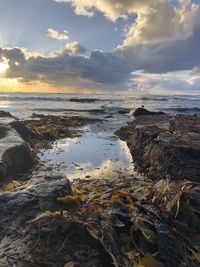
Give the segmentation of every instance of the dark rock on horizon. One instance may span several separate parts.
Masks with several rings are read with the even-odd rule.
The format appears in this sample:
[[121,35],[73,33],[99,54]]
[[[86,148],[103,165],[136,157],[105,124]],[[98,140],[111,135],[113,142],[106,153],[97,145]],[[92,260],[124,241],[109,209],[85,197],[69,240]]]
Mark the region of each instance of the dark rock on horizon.
[[130,109],[126,108],[123,108],[119,109],[118,113],[121,114],[126,114],[130,113]]
[[3,110],[0,110],[0,117],[5,117],[12,118],[13,117],[11,113]]
[[149,111],[146,109],[142,107],[143,108],[137,108],[133,114],[135,117],[145,115],[163,115],[166,113],[162,112],[155,112]]

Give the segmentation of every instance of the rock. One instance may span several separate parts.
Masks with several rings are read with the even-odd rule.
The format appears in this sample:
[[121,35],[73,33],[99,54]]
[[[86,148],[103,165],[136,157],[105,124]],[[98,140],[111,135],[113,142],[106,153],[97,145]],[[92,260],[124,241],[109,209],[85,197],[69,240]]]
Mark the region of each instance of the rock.
[[31,130],[27,127],[26,127],[24,123],[20,121],[13,121],[15,122],[11,122],[10,124],[18,133],[25,141],[29,142],[33,139],[38,139],[39,137],[39,135],[35,132]]
[[121,114],[126,114],[130,113],[130,109],[126,108],[122,108],[118,110],[118,113]]
[[120,107],[114,106],[116,107],[102,106],[100,107],[102,108],[101,112],[104,111],[104,113],[108,113],[108,115],[120,114],[124,115],[122,114],[126,114],[130,113],[131,109],[127,108]]
[[[51,218],[49,214],[56,209],[56,199],[59,197],[63,197],[72,193],[71,186],[68,179],[64,176],[55,174],[50,176],[48,174],[48,169],[42,171],[39,169],[32,175],[29,181],[11,191],[0,192],[0,260],[3,256],[4,258],[3,264],[9,262],[10,266],[28,266],[26,267],[47,266],[36,262],[40,259],[34,256],[36,263],[32,265],[32,249],[37,247],[35,245],[41,246],[37,240],[43,230],[48,238],[49,232],[45,231],[48,227],[44,225],[44,224],[38,227],[34,221],[40,218],[44,221],[43,216],[49,218],[51,223]],[[54,240],[58,241],[60,248],[65,238],[63,234],[57,235],[58,227],[60,232],[62,232],[62,224],[56,223],[52,227],[51,233],[55,234],[52,239],[52,248],[51,253],[52,257],[57,254],[53,254],[55,251]],[[43,254],[41,261],[44,259],[45,252],[48,247],[46,238],[44,246],[41,247]],[[53,223],[57,218],[61,218],[61,212],[57,212],[58,216],[53,217]],[[31,219],[33,221],[32,225],[28,226]],[[40,239],[44,239],[42,235]],[[35,224],[35,229],[32,229]],[[67,220],[65,224],[67,226]],[[0,261],[0,267],[1,265],[1,259]]]
[[32,113],[31,118],[44,118],[46,116],[43,114]]
[[0,267],[11,267],[11,265],[9,265],[6,261],[6,259],[0,259]]
[[133,114],[135,117],[143,115],[163,115],[166,113],[162,112],[156,112],[148,111],[147,109],[143,108],[137,108]]
[[19,175],[33,168],[35,161],[30,149],[25,142],[11,126],[2,124],[0,126],[0,183],[4,181],[13,176]]
[[47,115],[45,116],[40,116],[38,120],[33,120],[33,119],[15,123],[12,124],[19,133],[21,134],[25,139],[27,135],[36,141],[38,140],[40,142],[44,141],[45,145],[46,145],[45,141],[54,141],[61,138],[68,137],[72,138],[72,137],[77,135],[77,130],[71,128],[73,128],[83,126],[87,124],[93,123],[97,121],[96,119],[84,118],[76,116],[71,117],[67,116],[61,116]]
[[157,179],[168,177],[175,179],[187,179],[195,181],[200,181],[200,118],[191,116],[176,116],[176,117],[165,115],[155,116],[151,116],[142,116],[136,117],[136,120],[130,123],[116,132],[119,137],[127,142],[135,164],[136,170],[145,174],[150,178]]
[[68,180],[65,176],[58,175],[52,176],[44,175],[43,173],[37,174],[32,177],[26,184],[21,186],[14,190],[6,192],[0,192],[0,205],[1,215],[10,214],[13,216],[14,212],[22,217],[28,215],[19,214],[19,211],[25,212],[31,208],[32,213],[34,209],[38,210],[36,211],[41,210],[41,204],[44,208],[44,203],[49,209],[49,205],[52,201],[52,206],[57,197],[65,196],[71,193],[71,188],[70,184]]
[[8,118],[13,117],[11,113],[6,111],[0,110],[0,117],[10,117]]
[[200,134],[200,123],[199,125],[200,118],[195,116],[191,117],[192,116],[177,115],[177,116],[171,119],[170,121],[169,130],[174,133],[179,134],[185,133],[191,135],[195,135],[196,132],[198,138],[198,134]]
[[70,102],[85,103],[94,103],[98,101],[99,103],[99,101],[103,101],[103,100],[92,98],[71,98],[67,100]]

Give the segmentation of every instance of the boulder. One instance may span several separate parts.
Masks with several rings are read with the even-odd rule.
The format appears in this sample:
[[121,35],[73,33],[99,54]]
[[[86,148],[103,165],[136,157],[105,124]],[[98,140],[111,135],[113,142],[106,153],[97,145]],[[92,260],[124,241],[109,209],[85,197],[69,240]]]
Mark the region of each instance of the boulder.
[[171,116],[167,115],[153,116],[146,115],[136,117],[136,120],[130,123],[126,126],[117,131],[117,134],[121,139],[126,141],[130,149],[135,165],[136,170],[143,173],[153,179],[159,179],[169,177],[172,179],[187,179],[195,181],[200,181],[200,118],[192,116]]
[[0,127],[0,183],[7,180],[8,179],[15,176],[20,175],[34,167],[35,160],[30,149],[25,142],[13,128],[9,125],[1,124]]

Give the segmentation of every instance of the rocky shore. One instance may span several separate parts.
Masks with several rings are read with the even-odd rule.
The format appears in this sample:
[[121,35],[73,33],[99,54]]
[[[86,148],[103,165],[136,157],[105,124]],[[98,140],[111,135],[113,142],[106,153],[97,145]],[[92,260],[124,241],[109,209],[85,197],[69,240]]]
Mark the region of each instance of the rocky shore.
[[200,117],[183,115],[171,116],[165,114],[146,112],[142,109],[136,110],[136,115],[135,120],[131,122],[126,126],[118,130],[116,134],[122,139],[126,141],[133,157],[136,169],[152,179],[170,178],[175,180],[182,179],[186,179],[199,182],[200,180]]
[[72,137],[82,134],[78,131],[78,127],[98,121],[94,119],[83,118],[75,116],[73,118],[68,116],[48,116],[33,114],[34,119],[25,120],[21,121],[14,117],[8,112],[0,111],[0,118],[2,122],[0,125],[0,184],[1,184],[14,178],[19,178],[25,174],[33,168],[37,162],[37,153],[39,149],[49,147],[54,140],[66,137]]
[[[189,266],[196,267],[200,265],[200,245],[199,216],[200,200],[199,196],[200,188],[199,184],[200,162],[200,117],[188,116],[170,116],[162,113],[148,112],[141,110],[135,113],[136,119],[117,131],[117,135],[127,142],[134,160],[136,169],[145,174],[143,179],[124,177],[120,179],[95,179],[75,180],[70,183],[66,176],[61,175],[58,166],[48,166],[38,161],[37,154],[38,150],[49,146],[57,139],[65,137],[73,137],[81,134],[77,127],[96,122],[88,118],[48,116],[34,114],[32,119],[20,121],[6,113],[0,128],[1,166],[0,217],[0,267],[104,267],[108,266],[123,267],[185,267]],[[9,121],[5,123],[7,116]]]

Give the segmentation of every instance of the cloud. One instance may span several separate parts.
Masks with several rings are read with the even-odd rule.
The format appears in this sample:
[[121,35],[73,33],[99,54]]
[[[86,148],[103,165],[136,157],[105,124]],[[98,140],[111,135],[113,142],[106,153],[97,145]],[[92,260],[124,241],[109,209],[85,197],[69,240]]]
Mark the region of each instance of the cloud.
[[63,34],[58,32],[58,31],[55,30],[51,28],[50,27],[47,31],[47,36],[54,39],[59,40],[67,40],[69,39],[68,32],[66,29]]
[[[199,91],[200,85],[200,80],[196,74],[200,68],[200,4],[195,3],[190,0],[178,0],[177,2],[166,0],[108,0],[55,0],[59,2],[71,3],[76,14],[87,16],[93,16],[96,11],[103,13],[106,18],[114,22],[121,17],[125,19],[131,15],[135,16],[130,24],[125,26],[125,37],[122,43],[113,51],[112,55],[120,62],[125,62],[126,67],[126,71],[121,70],[122,80],[128,78],[124,84],[124,88],[129,87],[142,92],[162,92],[173,89],[177,92],[189,90],[195,92]],[[143,74],[139,76],[131,74],[138,70],[142,70]],[[184,79],[182,78],[181,73],[184,73]],[[102,61],[102,67],[104,66]]]
[[200,56],[199,52],[200,46],[200,4],[195,3],[190,0],[179,0],[175,1],[165,0],[108,0],[54,0],[57,2],[71,3],[77,15],[93,16],[96,10],[104,14],[110,20],[115,21],[120,18],[123,18],[134,14],[135,18],[126,30],[126,35],[122,44],[117,47],[113,53],[117,57],[126,61],[127,67],[130,71],[141,70],[152,73],[164,73],[174,71],[192,69],[200,65]]
[[170,41],[162,43],[148,44],[133,46],[127,46],[119,47],[115,52],[119,56],[127,60],[127,64],[132,65],[132,69],[139,70],[143,70],[150,73],[165,73],[174,71],[185,70],[189,70],[200,66],[200,53],[198,52],[200,49],[200,24],[194,30],[193,34],[187,38],[183,40],[178,40]]
[[101,51],[93,51],[90,56],[73,55],[66,52],[66,49],[56,51],[49,56],[37,55],[33,56],[23,49],[17,48],[5,48],[0,50],[0,57],[5,57],[8,61],[9,67],[5,75],[5,78],[18,78],[23,82],[27,82],[37,81],[55,86],[74,86],[78,88],[84,87],[91,88],[99,88],[118,89],[122,87],[130,77],[130,70],[122,59],[120,59],[115,55],[111,53],[105,53]]
[[122,46],[130,46],[140,44],[154,43],[172,40],[177,40],[184,39],[191,35],[196,25],[198,24],[200,15],[200,8],[199,4],[192,3],[192,0],[178,0],[178,5],[174,5],[172,1],[166,0],[126,0],[54,0],[57,2],[71,3],[77,15],[93,16],[96,10],[104,14],[105,17],[115,22],[118,18],[127,18],[130,14],[134,14],[136,18],[129,27],[124,41]]
[[73,43],[69,43],[65,45],[65,49],[68,54],[73,54],[71,55],[80,54],[85,54],[87,50],[86,48],[82,46],[79,42],[71,42]]
[[131,0],[54,0],[59,3],[63,2],[68,3],[69,3],[73,6],[74,10],[77,15],[89,16],[93,16],[95,11],[95,9],[101,12],[109,19],[113,21],[115,21],[120,17],[124,17],[124,14],[129,13],[129,11],[133,5],[133,1]]
[[[167,90],[167,86],[171,88],[185,90],[194,90],[198,91],[200,87],[199,77],[200,69],[200,56],[199,52],[200,48],[200,28],[198,26],[192,35],[183,40],[176,40],[163,43],[138,45],[134,46],[120,47],[113,52],[108,53],[97,50],[86,56],[80,54],[86,50],[78,43],[69,43],[61,49],[57,50],[46,56],[37,54],[32,54],[23,48],[0,48],[0,58],[6,58],[9,66],[5,75],[10,79],[15,78],[19,79],[24,83],[29,83],[35,81],[50,85],[56,87],[74,87],[78,89],[85,88],[101,90],[113,90],[117,91],[130,88],[140,91],[146,90],[150,92],[157,91],[159,87]],[[142,70],[142,76],[135,75],[139,70]],[[184,79],[180,78],[183,73]],[[187,71],[187,80],[185,74]]]
[[196,4],[192,4],[190,0],[181,0],[178,7],[174,6],[168,1],[159,0],[154,2],[149,1],[145,8],[137,11],[137,17],[135,22],[130,27],[128,31],[125,39],[122,46],[134,46],[138,44],[143,44],[156,43],[168,41],[178,40],[182,40],[186,39],[193,34],[195,26],[199,23],[200,13],[200,6]]
[[[80,15],[93,16],[96,11],[102,12],[107,18],[115,22],[119,18],[124,18],[134,13],[135,18],[129,26],[124,40],[113,52],[105,52],[97,50],[92,51],[90,55],[86,48],[78,42],[67,43],[64,47],[47,55],[30,54],[25,48],[8,48],[0,49],[0,58],[4,57],[8,60],[9,68],[6,73],[7,78],[17,78],[24,82],[38,81],[49,85],[58,86],[73,86],[77,88],[92,88],[102,90],[119,90],[131,88],[141,91],[144,89],[147,91],[158,90],[160,88],[167,90],[167,86],[176,90],[199,90],[200,86],[200,80],[199,75],[200,71],[200,4],[196,4],[189,0],[180,0],[176,1],[164,0],[120,0],[55,0],[59,2],[71,3],[76,13]],[[142,75],[135,75],[139,70]],[[55,32],[60,36],[62,34]]]
[[137,92],[144,93],[148,92],[150,94],[161,94],[165,93],[170,94],[170,93],[177,94],[184,94],[189,92],[191,94],[197,94],[199,93],[200,83],[200,76],[198,75],[191,75],[191,71],[179,71],[175,72],[171,72],[163,74],[152,74],[140,72],[134,74],[132,78],[132,82],[130,84],[130,92],[133,87],[133,91],[137,90]]

